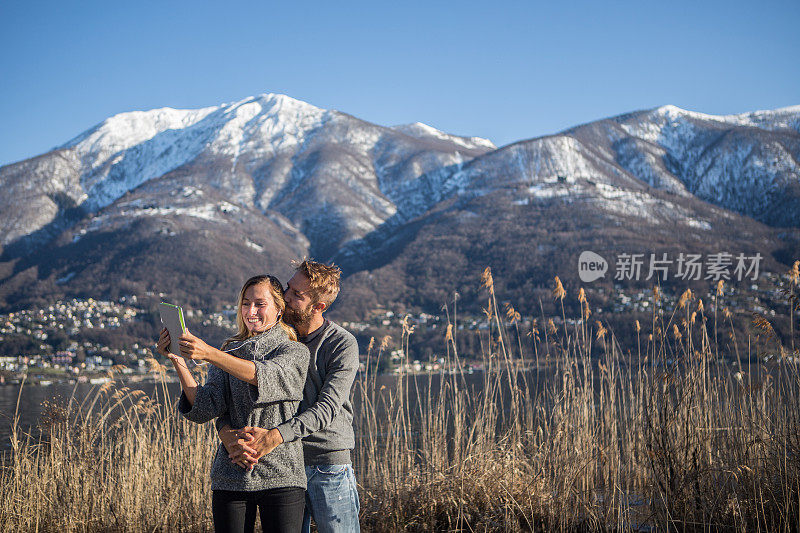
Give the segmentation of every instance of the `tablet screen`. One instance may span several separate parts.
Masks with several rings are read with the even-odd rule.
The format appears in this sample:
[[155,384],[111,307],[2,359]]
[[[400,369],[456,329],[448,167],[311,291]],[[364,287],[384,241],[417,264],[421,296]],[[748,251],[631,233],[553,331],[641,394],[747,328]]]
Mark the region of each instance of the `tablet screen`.
[[164,325],[168,330],[171,338],[170,352],[176,355],[180,355],[179,342],[179,337],[186,331],[182,308],[178,306],[166,303],[159,303],[159,309],[161,320]]

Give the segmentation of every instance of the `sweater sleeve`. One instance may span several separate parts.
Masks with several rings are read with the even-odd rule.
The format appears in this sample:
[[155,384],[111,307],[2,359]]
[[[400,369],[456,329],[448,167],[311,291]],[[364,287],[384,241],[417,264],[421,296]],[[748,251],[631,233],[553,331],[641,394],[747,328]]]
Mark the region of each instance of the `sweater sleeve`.
[[188,420],[199,423],[203,423],[223,415],[228,412],[227,397],[228,384],[225,372],[210,364],[210,368],[205,384],[197,388],[194,404],[189,403],[186,395],[182,392],[178,404],[178,409]]
[[257,385],[249,385],[250,399],[254,404],[284,401],[301,401],[310,357],[308,349],[299,342],[291,342],[279,347],[277,353],[268,359],[260,361],[254,361]]
[[349,396],[359,365],[357,341],[349,333],[338,340],[337,344],[333,347],[322,386],[315,401],[303,412],[277,427],[284,441],[289,442],[300,439],[325,428],[331,423]]
[[238,428],[233,428],[232,422],[229,414],[227,411],[215,420],[215,427],[218,432],[226,425],[234,429],[240,429]]

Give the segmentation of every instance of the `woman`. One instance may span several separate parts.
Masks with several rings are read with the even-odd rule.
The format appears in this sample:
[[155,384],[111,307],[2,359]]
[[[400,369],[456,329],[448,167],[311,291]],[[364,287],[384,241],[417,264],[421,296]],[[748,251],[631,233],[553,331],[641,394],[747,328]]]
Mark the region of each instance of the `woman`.
[[[274,276],[257,276],[247,280],[240,292],[237,310],[238,333],[224,343],[221,350],[217,350],[187,331],[180,339],[180,357],[169,352],[170,338],[166,329],[162,330],[158,343],[158,351],[171,359],[180,379],[182,392],[178,408],[187,419],[201,424],[223,415],[235,427],[274,427],[289,419],[297,413],[302,396],[310,355],[306,347],[296,341],[294,331],[280,320],[285,308],[281,283]],[[282,445],[264,457],[250,470],[231,462],[222,444],[218,448],[211,467],[212,510],[215,531],[254,531],[256,508],[260,511],[262,530],[267,531],[301,531],[306,483],[301,442],[297,441]],[[205,385],[198,386],[183,358],[211,363]]]

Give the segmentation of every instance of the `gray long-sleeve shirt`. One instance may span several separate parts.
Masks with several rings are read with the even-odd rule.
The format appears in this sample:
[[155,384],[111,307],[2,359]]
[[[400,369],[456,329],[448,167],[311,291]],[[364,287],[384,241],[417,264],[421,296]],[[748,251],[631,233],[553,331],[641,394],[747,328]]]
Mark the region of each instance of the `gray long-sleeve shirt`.
[[347,464],[351,462],[350,452],[355,446],[353,423],[353,408],[349,397],[359,365],[357,341],[352,334],[333,322],[327,321],[321,334],[315,337],[308,345],[311,354],[300,413],[277,427],[287,446],[302,439],[304,456],[306,465],[321,464]]
[[[272,428],[290,419],[297,413],[302,399],[309,359],[309,351],[303,344],[290,340],[282,327],[276,326],[266,332],[234,344],[227,351],[236,357],[254,361],[258,386],[254,386],[236,378],[214,366],[210,367],[205,384],[197,389],[194,405],[190,405],[186,396],[182,393],[178,406],[179,411],[189,420],[200,423],[222,416],[235,428],[250,426]],[[211,490],[252,491],[284,487],[307,487],[301,444],[297,442],[284,444],[260,459],[253,469],[248,471],[232,463],[222,443],[218,447],[211,468]]]

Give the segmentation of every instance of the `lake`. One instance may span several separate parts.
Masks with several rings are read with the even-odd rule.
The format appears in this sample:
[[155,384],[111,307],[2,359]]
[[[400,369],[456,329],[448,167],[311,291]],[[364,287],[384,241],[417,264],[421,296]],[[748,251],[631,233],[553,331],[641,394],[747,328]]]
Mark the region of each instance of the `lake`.
[[[30,432],[35,436],[39,435],[36,429],[43,411],[44,402],[51,402],[65,407],[73,395],[79,402],[88,397],[93,396],[101,385],[56,383],[51,385],[44,386],[36,384],[12,385],[0,385],[0,451],[11,449],[10,439],[12,423],[19,399],[19,429],[24,432]],[[430,378],[433,390],[437,390],[440,375],[409,375],[409,398],[414,405],[417,390],[426,392]],[[147,395],[152,396],[157,386],[161,390],[162,384],[143,382],[130,383],[119,380],[116,384],[116,388],[128,387],[144,391]],[[389,374],[377,376],[376,390],[383,388],[382,395],[392,390],[396,390],[398,377],[394,375]],[[467,385],[481,387],[484,377],[482,372],[464,376]],[[176,382],[167,384],[167,389],[172,401],[176,401],[180,393],[180,385]],[[413,380],[417,380],[417,386],[413,385]],[[377,409],[382,410],[380,404]],[[356,381],[361,379],[360,374]]]
[[[10,450],[10,439],[12,423],[19,400],[19,429],[25,432],[32,431],[36,435],[36,427],[42,414],[44,402],[48,401],[61,405],[66,406],[70,397],[74,396],[79,401],[93,394],[101,385],[92,385],[87,383],[69,384],[64,383],[45,386],[32,384],[0,386],[0,450]],[[140,389],[150,396],[154,393],[156,383],[127,383],[118,386],[128,386],[134,389]],[[179,383],[168,384],[168,389],[172,397],[177,399],[180,390]]]
[[[36,427],[42,414],[44,402],[48,401],[65,406],[72,395],[80,401],[87,397],[92,396],[101,385],[93,385],[86,383],[76,384],[53,384],[48,386],[25,384],[21,390],[19,385],[0,385],[0,451],[10,450],[11,427],[18,399],[19,399],[19,429],[25,432],[31,431],[33,435],[37,435]],[[439,389],[440,374],[408,375],[407,393],[412,413],[417,407],[417,394],[426,395],[429,385],[433,392]],[[537,387],[537,373],[539,388],[553,385],[554,368],[547,368],[538,373],[532,369],[527,372],[528,387]],[[397,390],[397,375],[386,374],[377,376],[375,386],[381,396]],[[460,390],[463,386],[480,391],[486,378],[482,371],[458,377]],[[129,383],[119,380],[116,388],[125,386],[144,391],[147,395],[152,396],[157,386],[161,391],[161,384],[143,382]],[[180,387],[177,382],[166,384],[171,401],[176,401],[180,393]],[[599,374],[595,372],[595,390],[599,391]],[[359,406],[358,393],[354,399],[354,409],[358,412]],[[384,411],[382,401],[375,406],[379,414]],[[758,373],[758,366],[752,370],[755,377]],[[451,380],[453,376],[445,376],[446,380]],[[729,372],[730,368],[725,368],[725,374]],[[773,369],[776,377],[780,377]],[[362,378],[360,374],[356,382]]]

